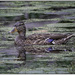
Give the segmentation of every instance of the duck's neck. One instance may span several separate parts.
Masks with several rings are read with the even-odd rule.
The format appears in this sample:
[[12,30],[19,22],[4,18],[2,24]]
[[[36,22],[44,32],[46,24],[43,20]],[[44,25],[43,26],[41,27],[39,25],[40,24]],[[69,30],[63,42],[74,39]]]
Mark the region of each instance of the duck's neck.
[[25,41],[26,37],[26,33],[22,32],[19,32],[19,37],[23,40],[24,39]]

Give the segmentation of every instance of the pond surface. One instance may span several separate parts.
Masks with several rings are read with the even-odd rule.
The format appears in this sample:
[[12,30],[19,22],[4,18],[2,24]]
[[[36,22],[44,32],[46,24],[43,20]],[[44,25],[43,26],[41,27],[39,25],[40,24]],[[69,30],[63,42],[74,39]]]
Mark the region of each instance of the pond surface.
[[17,52],[15,48],[11,48],[7,49],[8,50],[4,49],[0,50],[0,71],[1,75],[3,73],[7,74],[11,73],[20,74],[18,73],[22,74],[26,74],[24,73],[29,74],[36,74],[34,73],[39,74],[59,74],[63,73],[63,74],[67,73],[67,74],[71,73],[69,74],[74,74],[75,72],[75,52],[70,49],[69,51],[64,48],[64,49],[62,52],[60,49],[60,53],[58,50],[54,50],[48,53],[41,53],[37,54],[39,53],[35,54],[29,53],[27,51],[26,55],[27,59],[24,63],[24,61],[17,61],[18,58],[15,56],[17,56]]
[[[41,45],[35,46],[37,47],[33,46],[38,50],[44,50],[47,52],[37,53],[30,53],[26,52],[26,61],[17,61],[18,57],[17,59],[17,53],[18,55],[16,48],[14,46],[14,39],[18,34],[16,33],[12,35],[10,34],[9,36],[8,31],[12,28],[10,27],[1,27],[0,31],[1,30],[0,34],[1,32],[1,38],[2,40],[0,42],[1,42],[0,45],[1,46],[0,49],[0,71],[1,75],[2,73],[9,74],[7,73],[20,74],[62,74],[60,73],[66,74],[64,73],[71,74],[71,73],[74,74],[75,72],[75,40],[74,42],[75,37],[72,37],[66,44],[62,45],[45,45],[39,46]],[[63,25],[62,23],[63,27],[61,26],[60,28],[60,23],[58,24],[54,24],[53,23],[52,28],[48,23],[47,26],[39,28],[36,30],[31,31],[27,31],[28,36],[30,34],[32,33],[30,32],[34,33],[38,31],[46,30],[49,34],[49,32],[54,33],[59,33],[59,29],[60,30],[61,30],[60,32],[63,33],[61,32],[65,30],[65,29],[69,32],[71,29],[72,33],[74,33],[74,29],[72,27],[70,30],[67,28],[66,27],[67,24],[65,22]],[[71,26],[69,25],[74,25],[69,23],[68,26],[69,27]],[[54,32],[52,31],[56,31],[57,29],[57,32]],[[3,35],[4,35],[4,39],[3,40]],[[7,34],[5,35],[3,34]],[[56,26],[53,26],[54,25]],[[56,27],[58,28],[55,28]],[[63,29],[60,29],[61,28]]]
[[[3,2],[4,1],[0,2],[0,37],[0,74],[75,74],[75,17],[75,1],[71,2],[64,1],[60,2],[56,1],[52,2],[54,1],[45,2],[43,1],[37,2],[32,1],[26,2],[21,1]],[[34,33],[73,33],[74,35],[71,39],[69,39],[67,43],[62,45],[43,45],[33,46],[38,50],[44,50],[47,52],[38,53],[26,52],[26,61],[18,61],[17,54],[18,54],[16,49],[14,45],[14,40],[18,34],[17,33],[13,34],[9,34],[8,32],[12,29],[13,25],[17,20],[23,20],[25,22],[27,30],[26,36],[30,35]]]

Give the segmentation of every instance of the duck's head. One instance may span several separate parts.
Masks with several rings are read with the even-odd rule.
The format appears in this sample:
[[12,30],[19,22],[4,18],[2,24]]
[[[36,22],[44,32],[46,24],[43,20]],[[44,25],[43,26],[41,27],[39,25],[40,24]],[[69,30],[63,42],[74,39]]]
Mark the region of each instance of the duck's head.
[[11,33],[18,32],[20,35],[20,33],[24,33],[25,34],[26,33],[26,29],[25,25],[23,21],[20,21],[15,23],[13,29],[9,32]]

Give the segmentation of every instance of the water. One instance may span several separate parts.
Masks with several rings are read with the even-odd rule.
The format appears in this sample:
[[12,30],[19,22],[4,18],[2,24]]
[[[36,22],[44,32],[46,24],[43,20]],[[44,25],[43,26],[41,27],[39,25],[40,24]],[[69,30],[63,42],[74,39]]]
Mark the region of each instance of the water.
[[21,73],[19,74],[36,74],[34,73],[39,74],[62,74],[60,73],[67,74],[65,73],[70,74],[74,74],[75,72],[75,51],[72,51],[73,48],[69,49],[69,50],[63,47],[64,49],[64,50],[62,49],[58,50],[59,48],[56,50],[55,49],[51,51],[48,53],[49,52],[45,53],[30,53],[26,52],[26,61],[17,61],[18,57],[17,59],[17,52],[15,48],[14,46],[14,48],[10,48],[6,50],[7,49],[4,49],[0,50],[0,61],[1,59],[0,64],[0,71],[1,75],[3,73],[7,74],[11,73],[15,74],[19,73],[17,74]]
[[[75,13],[75,9],[74,11],[75,3],[73,2],[39,2],[31,2],[30,1],[28,6],[27,3],[29,2],[14,2],[15,1],[11,2],[2,2],[0,6],[0,13],[1,11],[0,18],[0,74],[62,74],[75,74],[75,28],[75,17],[74,19]],[[19,54],[14,46],[14,38],[18,35],[17,33],[13,34],[12,35],[8,33],[12,28],[12,27],[16,20],[20,20],[19,19],[23,20],[26,24],[27,30],[26,36],[27,34],[27,36],[34,33],[42,33],[40,32],[47,33],[74,33],[74,37],[71,38],[66,44],[60,45],[47,45],[37,46],[36,50],[45,50],[45,52],[40,53],[26,52],[26,61],[18,61],[17,55]],[[24,16],[23,12],[24,13],[25,11],[26,19],[23,17]],[[62,7],[63,5],[64,3],[64,7]],[[19,15],[23,15],[22,17]],[[7,5],[5,4],[7,3]],[[58,8],[59,7],[61,8]],[[28,29],[29,28],[31,29]]]

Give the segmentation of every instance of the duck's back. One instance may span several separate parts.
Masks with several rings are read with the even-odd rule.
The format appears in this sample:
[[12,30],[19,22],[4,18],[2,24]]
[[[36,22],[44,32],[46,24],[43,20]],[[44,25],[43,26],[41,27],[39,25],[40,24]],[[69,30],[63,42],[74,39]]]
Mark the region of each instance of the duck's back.
[[63,38],[67,36],[67,34],[62,34],[58,33],[58,34],[49,33],[43,34],[45,33],[41,34],[42,33],[36,34],[37,33],[30,35],[26,38],[33,40],[36,39],[34,40],[40,39],[44,39],[48,38],[55,39],[59,39]]

